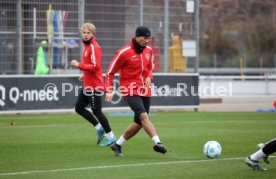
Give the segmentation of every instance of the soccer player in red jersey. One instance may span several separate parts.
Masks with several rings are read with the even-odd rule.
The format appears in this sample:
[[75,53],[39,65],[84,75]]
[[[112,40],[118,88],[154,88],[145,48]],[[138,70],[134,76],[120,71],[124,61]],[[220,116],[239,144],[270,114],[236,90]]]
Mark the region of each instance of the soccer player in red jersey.
[[[95,38],[96,30],[95,26],[91,23],[84,23],[81,28],[82,40],[84,45],[84,49],[82,55],[82,61],[80,64],[77,60],[73,60],[70,62],[71,66],[76,67],[82,71],[84,75],[79,78],[83,81],[83,87],[80,92],[75,106],[75,111],[83,117],[88,121],[96,128],[97,134],[97,144],[99,144],[103,139],[103,143],[99,146],[106,146],[110,145],[116,141],[117,139],[113,133],[106,117],[102,111],[102,103],[101,99],[104,93],[104,88],[102,72],[102,53],[100,45],[97,42]],[[90,104],[93,114],[85,108]],[[106,138],[104,138],[104,133],[106,133]]]
[[111,148],[115,153],[116,156],[123,156],[121,150],[121,146],[128,140],[139,132],[142,127],[151,138],[154,144],[153,150],[164,154],[168,151],[160,141],[155,128],[153,124],[149,118],[149,114],[151,94],[151,86],[153,63],[153,58],[152,49],[148,46],[147,46],[150,39],[151,33],[147,27],[143,26],[139,26],[136,30],[135,37],[131,39],[131,41],[116,52],[106,74],[106,92],[107,92],[105,100],[108,101],[112,101],[113,95],[112,93],[113,89],[112,85],[114,76],[116,72],[120,71],[120,86],[121,92],[130,107],[134,113],[134,122],[127,128],[122,136],[113,144],[112,144]]

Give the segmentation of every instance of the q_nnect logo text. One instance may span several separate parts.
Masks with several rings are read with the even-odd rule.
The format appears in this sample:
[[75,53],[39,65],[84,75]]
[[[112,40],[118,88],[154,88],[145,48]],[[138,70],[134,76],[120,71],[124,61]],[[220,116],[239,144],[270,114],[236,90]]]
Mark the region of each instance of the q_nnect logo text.
[[52,83],[48,83],[43,89],[21,89],[15,86],[14,86],[9,89],[8,89],[2,85],[0,85],[0,105],[1,107],[5,106],[6,102],[5,101],[9,100],[15,104],[19,103],[18,102],[18,101],[29,102],[34,102],[53,101],[57,101],[59,100],[58,95],[58,91],[56,85]]

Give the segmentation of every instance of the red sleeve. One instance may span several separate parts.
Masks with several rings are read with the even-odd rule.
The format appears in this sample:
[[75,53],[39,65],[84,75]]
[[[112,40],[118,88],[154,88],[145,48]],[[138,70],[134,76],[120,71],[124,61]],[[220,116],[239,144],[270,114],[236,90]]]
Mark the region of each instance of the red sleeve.
[[89,63],[85,63],[83,62],[79,64],[78,68],[83,71],[96,71],[101,68],[100,67],[100,66],[102,58],[102,52],[100,48],[96,47],[92,44],[91,45],[91,54],[89,58],[90,58]]
[[148,75],[147,76],[151,78],[152,80],[153,78],[152,71],[154,67],[154,66],[153,62],[154,58],[153,54],[151,54],[150,63],[149,61],[148,68]]
[[124,60],[123,56],[121,52],[116,52],[115,56],[113,58],[111,63],[108,68],[108,70],[106,74],[105,88],[107,93],[111,93],[113,90],[113,82],[114,76],[119,70],[123,64]]
[[94,71],[98,68],[92,64],[88,64],[80,63],[78,67],[80,70],[85,71]]

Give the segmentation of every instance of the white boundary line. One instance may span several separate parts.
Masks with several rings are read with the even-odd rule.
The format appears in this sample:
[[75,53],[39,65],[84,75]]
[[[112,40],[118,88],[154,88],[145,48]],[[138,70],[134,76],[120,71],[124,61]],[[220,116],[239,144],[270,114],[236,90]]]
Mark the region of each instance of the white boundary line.
[[[245,157],[238,157],[234,158],[230,158],[218,159],[211,160],[213,159],[201,160],[189,160],[175,161],[167,162],[149,163],[142,163],[132,164],[116,165],[98,166],[94,166],[75,168],[67,168],[61,169],[43,170],[26,171],[20,172],[2,173],[0,173],[0,176],[4,176],[21,175],[31,174],[40,173],[62,172],[67,171],[75,171],[86,170],[101,169],[112,168],[131,167],[143,166],[160,165],[181,164],[184,163],[199,163],[208,162],[221,161],[225,161],[238,160],[245,159]],[[276,156],[270,156],[271,158],[275,158]]]

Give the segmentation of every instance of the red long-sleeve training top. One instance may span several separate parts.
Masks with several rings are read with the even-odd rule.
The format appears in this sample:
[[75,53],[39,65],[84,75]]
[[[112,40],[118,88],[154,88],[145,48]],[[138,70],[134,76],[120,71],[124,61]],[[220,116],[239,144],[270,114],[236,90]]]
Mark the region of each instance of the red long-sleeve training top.
[[113,89],[112,85],[115,73],[119,71],[120,73],[120,88],[122,95],[126,96],[127,95],[132,95],[147,96],[147,97],[151,96],[151,87],[147,88],[145,85],[145,79],[148,77],[152,78],[153,61],[152,60],[152,51],[151,47],[147,46],[141,54],[136,53],[132,41],[131,41],[126,45],[124,46],[116,52],[114,57],[110,65],[106,74],[106,80],[105,84],[106,92],[111,93]]
[[96,41],[94,37],[92,37],[90,44],[85,44],[84,42],[84,49],[82,55],[82,63],[79,64],[78,68],[83,71],[83,82],[84,80],[83,86],[85,89],[98,90],[104,90],[104,86],[102,72],[102,51],[100,46]]

